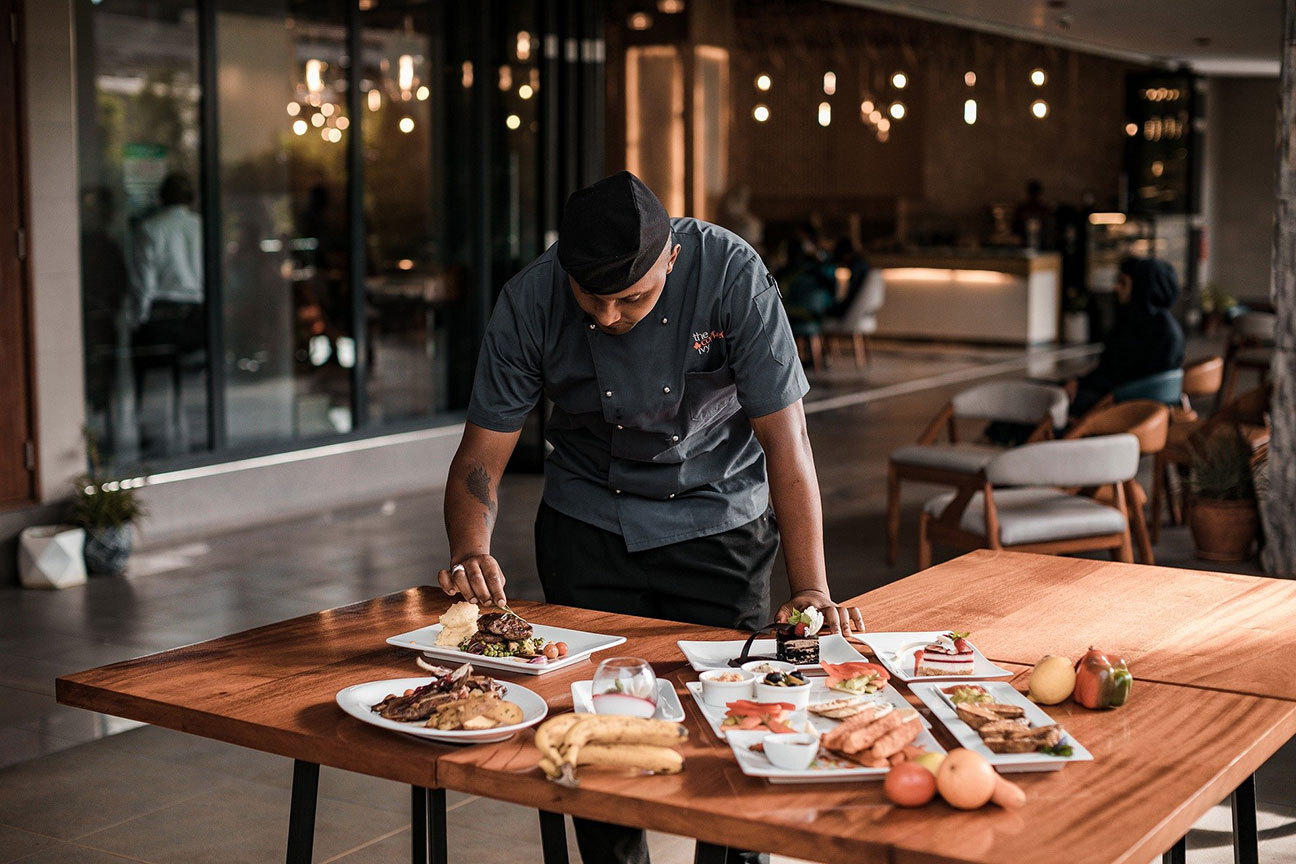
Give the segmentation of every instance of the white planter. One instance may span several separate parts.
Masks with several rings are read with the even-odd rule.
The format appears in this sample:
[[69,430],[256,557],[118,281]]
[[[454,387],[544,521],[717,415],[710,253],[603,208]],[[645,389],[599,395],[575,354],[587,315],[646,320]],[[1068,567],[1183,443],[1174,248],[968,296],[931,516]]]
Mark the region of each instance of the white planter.
[[1089,340],[1089,319],[1086,313],[1068,313],[1063,316],[1063,339],[1066,344],[1086,344]]
[[21,584],[29,588],[47,588],[60,589],[86,583],[84,553],[85,534],[83,529],[57,526],[35,526],[21,531],[19,539],[19,572]]

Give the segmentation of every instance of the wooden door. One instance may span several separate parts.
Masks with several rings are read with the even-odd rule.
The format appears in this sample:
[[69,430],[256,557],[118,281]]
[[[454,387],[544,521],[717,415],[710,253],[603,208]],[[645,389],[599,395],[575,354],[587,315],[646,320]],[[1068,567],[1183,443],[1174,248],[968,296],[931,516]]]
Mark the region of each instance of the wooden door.
[[27,252],[24,154],[21,144],[23,132],[19,87],[19,62],[21,25],[17,0],[0,0],[0,37],[4,42],[0,55],[0,509],[30,503],[35,497],[35,455],[32,434],[30,298],[27,275]]

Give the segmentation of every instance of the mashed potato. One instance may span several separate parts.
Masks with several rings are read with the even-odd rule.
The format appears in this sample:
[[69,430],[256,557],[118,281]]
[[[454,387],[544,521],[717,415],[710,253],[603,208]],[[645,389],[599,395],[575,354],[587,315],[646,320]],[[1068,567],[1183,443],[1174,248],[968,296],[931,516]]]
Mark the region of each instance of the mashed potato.
[[435,641],[436,646],[457,648],[463,640],[477,632],[477,620],[479,612],[478,606],[472,602],[461,601],[453,604],[440,618],[440,623],[444,626]]

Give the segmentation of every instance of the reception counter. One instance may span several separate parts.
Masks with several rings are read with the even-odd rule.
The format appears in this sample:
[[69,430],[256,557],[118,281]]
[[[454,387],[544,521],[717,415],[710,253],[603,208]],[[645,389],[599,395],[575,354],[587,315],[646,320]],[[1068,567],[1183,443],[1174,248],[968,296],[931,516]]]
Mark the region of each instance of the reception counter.
[[877,336],[1032,345],[1057,341],[1061,299],[1061,262],[1059,254],[1021,251],[878,253],[869,257],[870,266],[880,271],[886,286],[885,302],[878,314]]

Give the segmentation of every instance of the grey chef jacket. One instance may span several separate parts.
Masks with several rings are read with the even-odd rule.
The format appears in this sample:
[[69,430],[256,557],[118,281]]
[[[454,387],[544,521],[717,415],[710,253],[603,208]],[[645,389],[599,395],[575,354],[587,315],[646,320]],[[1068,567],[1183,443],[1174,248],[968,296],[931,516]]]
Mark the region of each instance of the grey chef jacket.
[[733,232],[689,217],[671,220],[673,239],[682,247],[655,308],[625,335],[605,335],[577,304],[553,245],[505,285],[492,314],[481,351],[466,420],[499,433],[517,431],[543,392],[555,405],[545,433],[553,448],[546,461],[544,501],[565,515],[622,535],[630,553],[718,533],[751,521],[766,512],[769,500],[765,459],[748,419],[779,411],[800,399],[809,389],[775,282],[754,250]]

